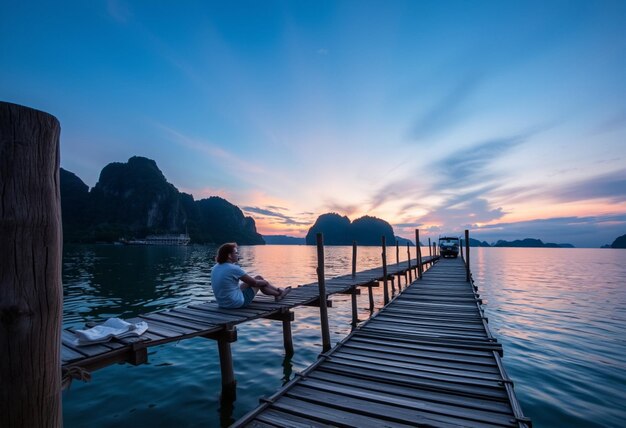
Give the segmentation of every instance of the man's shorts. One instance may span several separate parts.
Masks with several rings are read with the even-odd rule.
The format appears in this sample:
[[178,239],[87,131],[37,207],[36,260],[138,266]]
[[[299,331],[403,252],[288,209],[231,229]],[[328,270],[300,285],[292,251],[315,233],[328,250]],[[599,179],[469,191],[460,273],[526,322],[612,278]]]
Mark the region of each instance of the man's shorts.
[[250,287],[248,288],[247,288],[242,291],[244,298],[244,303],[242,307],[248,306],[253,300],[256,294],[256,292],[254,288]]

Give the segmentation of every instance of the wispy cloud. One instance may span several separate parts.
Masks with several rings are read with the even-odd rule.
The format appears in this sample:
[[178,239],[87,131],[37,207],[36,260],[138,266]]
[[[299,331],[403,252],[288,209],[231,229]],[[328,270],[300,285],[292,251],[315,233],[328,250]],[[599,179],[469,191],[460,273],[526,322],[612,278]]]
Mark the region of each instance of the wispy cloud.
[[554,195],[558,200],[565,201],[576,201],[603,198],[605,198],[617,203],[626,201],[626,169],[621,170],[601,175],[588,179],[564,185],[556,189]]
[[484,183],[489,179],[494,179],[487,170],[487,166],[492,163],[512,149],[525,141],[527,137],[526,135],[516,135],[512,136],[499,138],[488,140],[473,144],[468,147],[458,150],[434,163],[432,170],[436,172],[438,179],[436,185],[441,186],[455,185],[469,186],[480,183]]
[[348,216],[348,217],[360,211],[362,211],[362,207],[358,204],[351,204],[336,202],[338,201],[329,200],[324,204],[324,208],[329,211],[338,213],[342,215]]
[[506,214],[502,208],[497,208],[491,207],[488,201],[482,198],[469,198],[462,200],[452,202],[448,200],[445,204],[434,209],[419,219],[424,223],[431,224],[435,223],[445,227],[452,227],[456,229],[466,228],[478,223],[487,223],[501,218]]
[[311,224],[309,221],[302,221],[295,218],[273,210],[265,208],[247,206],[243,206],[242,210],[248,213],[258,214],[263,216],[276,218],[281,220],[280,223],[286,225],[303,226]]
[[590,135],[595,135],[605,133],[612,132],[620,129],[626,127],[626,110],[623,110],[616,113],[612,116],[603,121],[593,128]]
[[469,75],[458,82],[445,94],[427,111],[416,120],[409,131],[409,138],[413,140],[420,141],[439,133],[460,121],[464,113],[463,108],[471,95],[476,89],[481,80],[475,75]]
[[229,169],[236,171],[245,171],[250,174],[265,174],[267,171],[255,163],[247,162],[240,157],[228,151],[217,145],[213,144],[206,140],[190,137],[180,132],[160,124],[155,125],[165,132],[166,137],[172,141],[182,146],[209,156],[212,160],[216,158],[224,165],[229,165]]

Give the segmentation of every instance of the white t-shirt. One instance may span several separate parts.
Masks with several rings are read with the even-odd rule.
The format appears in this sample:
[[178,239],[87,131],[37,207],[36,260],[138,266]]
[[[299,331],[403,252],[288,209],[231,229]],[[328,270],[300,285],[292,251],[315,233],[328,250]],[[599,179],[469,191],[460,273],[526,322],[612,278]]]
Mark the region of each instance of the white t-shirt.
[[233,263],[225,262],[226,263],[217,264],[212,268],[211,275],[211,283],[214,295],[219,306],[225,308],[240,308],[244,303],[244,297],[239,285],[239,279],[247,273],[239,266]]

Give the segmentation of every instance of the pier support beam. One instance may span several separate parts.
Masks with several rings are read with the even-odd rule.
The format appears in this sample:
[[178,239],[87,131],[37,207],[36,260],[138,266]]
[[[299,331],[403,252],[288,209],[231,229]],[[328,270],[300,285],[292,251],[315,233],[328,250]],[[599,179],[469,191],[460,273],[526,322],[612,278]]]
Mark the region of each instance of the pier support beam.
[[358,315],[357,298],[357,294],[359,294],[360,290],[355,289],[357,288],[352,288],[351,297],[352,320],[351,324],[354,328],[358,323]]
[[410,251],[410,247],[408,241],[407,243],[407,252],[408,274],[408,281],[406,285],[407,285],[413,282],[412,275],[411,256]]
[[423,278],[422,277],[423,272],[422,257],[420,241],[419,236],[419,229],[415,229],[416,242],[417,252],[417,274],[419,279]]
[[294,352],[292,335],[291,324],[294,320],[294,312],[287,310],[286,311],[273,314],[266,317],[266,319],[277,320],[282,321],[283,333],[283,339],[285,352],[287,357],[293,356]]
[[56,118],[46,113],[10,103],[0,102],[0,350],[0,427],[62,427],[61,396],[61,364],[60,360],[62,305],[62,285],[61,280],[62,242],[59,169],[59,148],[60,124]]
[[220,331],[215,337],[217,341],[220,363],[222,390],[222,394],[225,396],[234,396],[236,389],[236,382],[234,374],[232,355],[230,344],[237,340],[237,334],[236,327],[231,327],[229,326]]
[[384,305],[387,305],[389,302],[388,277],[387,273],[386,250],[386,239],[384,235],[382,237],[382,257],[383,269],[384,297]]
[[320,317],[322,338],[323,354],[331,349],[328,316],[326,301],[327,300],[325,284],[324,257],[323,236],[321,233],[317,233],[316,237],[317,245],[317,251],[318,265],[317,270],[320,306]]
[[[470,280],[470,256],[469,235],[469,230],[465,230],[465,236],[466,252],[466,256],[465,260],[466,264],[466,281],[469,282]],[[462,247],[460,250],[462,251]]]

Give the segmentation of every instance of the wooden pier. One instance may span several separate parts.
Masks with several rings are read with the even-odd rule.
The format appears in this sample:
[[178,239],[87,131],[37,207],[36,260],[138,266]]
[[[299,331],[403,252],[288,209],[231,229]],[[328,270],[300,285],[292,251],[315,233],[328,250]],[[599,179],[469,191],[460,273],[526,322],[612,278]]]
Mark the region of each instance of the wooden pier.
[[[76,336],[71,328],[62,331],[62,341],[61,356],[64,379],[63,386],[67,387],[72,379],[87,379],[92,371],[117,363],[128,363],[136,365],[147,362],[147,348],[194,337],[201,337],[217,340],[220,358],[223,392],[227,392],[235,386],[235,381],[230,344],[237,340],[236,325],[259,318],[273,319],[282,322],[285,351],[289,355],[293,354],[293,346],[291,334],[291,323],[294,319],[293,308],[300,306],[331,306],[332,302],[327,299],[334,294],[352,294],[352,314],[353,324],[357,322],[356,296],[362,287],[368,288],[371,309],[373,309],[373,299],[371,287],[379,287],[379,281],[391,281],[394,288],[401,286],[401,278],[405,277],[405,287],[408,283],[406,276],[412,270],[418,270],[417,259],[389,265],[384,268],[380,267],[324,280],[326,299],[320,299],[319,283],[311,283],[294,288],[286,298],[277,302],[270,296],[258,295],[250,305],[241,309],[221,309],[215,302],[196,304],[142,315],[125,320],[129,322],[147,321],[148,331],[139,337],[116,340],[107,343],[84,346],[78,346],[74,344]],[[438,259],[436,255],[421,258],[421,266],[431,264]],[[326,348],[330,349],[330,341],[323,341]],[[324,329],[324,320],[322,319],[322,332]]]
[[351,427],[458,426],[487,427],[530,427],[530,420],[524,417],[501,360],[502,348],[491,334],[481,307],[481,302],[472,281],[466,281],[466,269],[462,259],[443,259],[407,288],[389,304],[277,392],[237,422],[235,427],[304,427],[333,426]]

